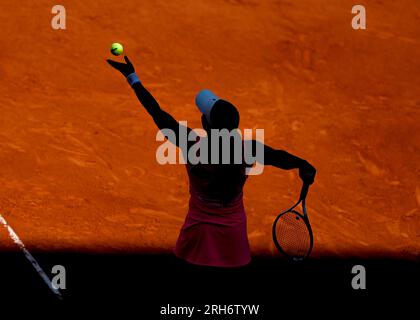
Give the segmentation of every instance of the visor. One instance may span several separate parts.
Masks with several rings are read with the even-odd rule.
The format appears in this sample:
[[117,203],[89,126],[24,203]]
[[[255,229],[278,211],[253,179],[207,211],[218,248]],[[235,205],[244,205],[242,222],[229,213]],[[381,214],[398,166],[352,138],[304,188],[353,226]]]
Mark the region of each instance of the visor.
[[205,115],[208,122],[210,123],[210,114],[211,110],[214,105],[220,98],[213,93],[209,90],[208,89],[204,89],[199,92],[196,97],[195,102],[201,113]]

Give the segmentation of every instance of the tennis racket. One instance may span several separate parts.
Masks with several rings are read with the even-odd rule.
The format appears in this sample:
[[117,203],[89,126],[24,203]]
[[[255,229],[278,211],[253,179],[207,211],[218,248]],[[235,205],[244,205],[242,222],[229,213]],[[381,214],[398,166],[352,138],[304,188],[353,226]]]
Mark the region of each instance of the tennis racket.
[[[289,209],[279,214],[274,221],[272,230],[273,240],[278,250],[289,259],[295,261],[299,261],[303,260],[309,256],[313,247],[313,235],[307,214],[305,201],[309,188],[309,184],[304,184],[302,188],[298,202]],[[296,208],[301,202],[302,206],[302,210],[303,214],[297,211]]]

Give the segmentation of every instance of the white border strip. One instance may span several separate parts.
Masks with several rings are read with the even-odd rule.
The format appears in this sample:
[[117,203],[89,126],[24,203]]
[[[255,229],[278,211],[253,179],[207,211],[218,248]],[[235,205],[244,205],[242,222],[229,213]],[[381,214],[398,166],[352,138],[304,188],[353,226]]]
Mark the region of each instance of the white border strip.
[[52,284],[46,273],[43,270],[36,260],[26,248],[24,244],[20,239],[18,236],[3,217],[0,213],[0,222],[7,230],[11,238],[16,245],[21,249],[25,256],[35,269],[39,275],[55,295],[60,299],[62,299],[62,296],[58,289],[55,288]]

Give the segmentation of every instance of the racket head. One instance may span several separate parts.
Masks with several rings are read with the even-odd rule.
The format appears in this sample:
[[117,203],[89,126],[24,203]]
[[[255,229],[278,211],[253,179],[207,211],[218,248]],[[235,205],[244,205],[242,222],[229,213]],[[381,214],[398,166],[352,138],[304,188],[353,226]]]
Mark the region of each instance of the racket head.
[[[299,261],[303,260],[309,256],[313,247],[313,235],[307,214],[306,213],[305,198],[291,208],[279,214],[274,221],[272,230],[273,238],[276,247],[284,256],[293,261]],[[302,201],[303,214],[294,209]]]

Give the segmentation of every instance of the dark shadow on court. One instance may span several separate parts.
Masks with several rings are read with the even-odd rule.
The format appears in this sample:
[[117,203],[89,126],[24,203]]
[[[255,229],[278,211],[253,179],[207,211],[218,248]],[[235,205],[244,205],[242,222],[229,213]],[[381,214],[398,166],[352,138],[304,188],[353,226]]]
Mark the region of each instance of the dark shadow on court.
[[[320,298],[325,301],[340,300],[344,302],[354,300],[367,303],[368,298],[376,295],[390,299],[403,293],[417,290],[419,263],[413,261],[385,259],[377,260],[351,260],[327,258],[318,260],[312,259],[302,263],[291,263],[277,258],[255,257],[249,266],[237,269],[222,269],[192,266],[179,260],[170,254],[89,254],[67,253],[35,253],[34,255],[44,270],[49,274],[54,264],[65,265],[67,289],[63,291],[64,301],[59,303],[29,263],[20,252],[2,252],[0,256],[0,271],[2,278],[0,289],[0,297],[2,302],[10,300],[18,301],[41,302],[69,305],[74,304],[83,304],[112,307],[120,303],[128,307],[142,308],[142,312],[156,315],[160,307],[168,304],[175,305],[210,304],[260,304],[266,314],[274,314],[280,305],[300,304],[304,296],[310,297],[310,302]],[[354,290],[350,284],[353,276],[351,272],[353,265],[362,265],[366,268],[367,290]]]

